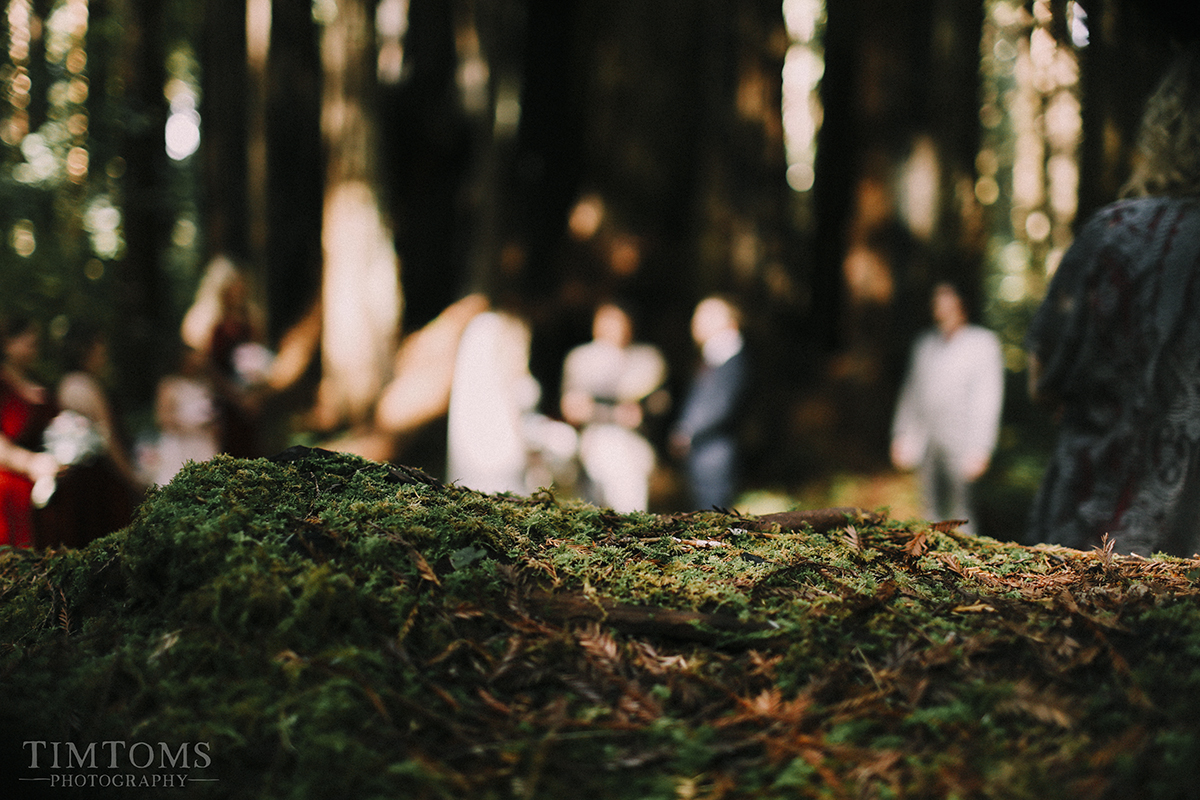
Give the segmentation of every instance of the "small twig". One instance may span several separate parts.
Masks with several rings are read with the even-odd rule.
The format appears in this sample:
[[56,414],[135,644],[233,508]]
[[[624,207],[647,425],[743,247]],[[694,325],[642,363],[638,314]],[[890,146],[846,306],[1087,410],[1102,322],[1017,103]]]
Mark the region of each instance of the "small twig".
[[856,645],[854,649],[862,661],[868,673],[871,677],[876,686],[878,691],[884,692],[883,686],[876,671],[871,665],[860,646]]
[[67,602],[64,591],[60,588],[58,592],[61,603],[58,616],[59,622],[65,634],[70,635],[70,629],[71,625],[70,616],[67,607]]
[[1115,539],[1113,539],[1107,531],[1102,535],[1101,546],[1092,548],[1100,558],[1101,562],[1106,569],[1111,568],[1114,560]]

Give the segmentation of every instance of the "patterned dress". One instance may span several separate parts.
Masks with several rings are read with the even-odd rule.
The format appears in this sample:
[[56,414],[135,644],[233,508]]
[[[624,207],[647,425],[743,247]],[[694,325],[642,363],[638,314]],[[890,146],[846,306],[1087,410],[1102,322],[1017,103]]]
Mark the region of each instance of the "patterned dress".
[[1200,197],[1127,199],[1107,206],[1088,221],[1052,279],[1048,294],[1033,320],[1025,344],[1042,365],[1036,392],[1061,408],[1061,431],[1032,510],[1028,541],[1056,543],[1082,549],[1097,546],[1108,533],[1119,552],[1190,555],[1200,548],[1200,317]]

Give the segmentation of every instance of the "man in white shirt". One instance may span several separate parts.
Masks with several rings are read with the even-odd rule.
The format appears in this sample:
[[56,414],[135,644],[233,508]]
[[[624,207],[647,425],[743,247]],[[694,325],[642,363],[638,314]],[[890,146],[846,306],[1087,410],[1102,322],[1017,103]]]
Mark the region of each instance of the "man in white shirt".
[[931,519],[973,519],[972,485],[987,471],[998,437],[1003,397],[1004,369],[1000,341],[994,332],[969,323],[962,298],[954,286],[944,282],[936,285],[931,299],[935,328],[922,334],[915,342],[907,375],[902,387],[893,420],[891,454],[894,465],[902,469],[919,468],[927,516]]

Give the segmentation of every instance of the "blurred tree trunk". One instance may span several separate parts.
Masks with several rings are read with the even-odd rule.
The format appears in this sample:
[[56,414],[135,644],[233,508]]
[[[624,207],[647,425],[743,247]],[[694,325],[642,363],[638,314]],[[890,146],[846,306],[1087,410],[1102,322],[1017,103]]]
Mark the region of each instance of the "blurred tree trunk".
[[1081,55],[1082,106],[1084,135],[1081,150],[1078,224],[1082,224],[1098,208],[1116,199],[1131,173],[1140,119],[1146,101],[1170,60],[1172,30],[1165,28],[1159,19],[1145,13],[1145,5],[1131,0],[1089,0],[1083,4],[1088,10],[1090,42]]
[[860,0],[829,3],[825,43],[826,65],[822,88],[825,115],[817,155],[813,331],[832,357],[824,385],[823,410],[810,410],[812,446],[821,461],[870,468],[885,464],[892,402],[914,333],[929,322],[928,293],[936,277],[952,278],[970,290],[982,285],[983,245],[980,211],[973,198],[974,162],[979,140],[979,53],[982,19],[982,4],[945,0],[924,4],[894,4]]
[[248,231],[252,218],[249,205],[249,192],[255,181],[247,179],[252,161],[248,158],[247,138],[251,93],[246,57],[246,0],[206,0],[200,41],[201,85],[203,103],[201,151],[201,216],[204,221],[205,249],[211,256],[222,252],[237,261],[257,263],[258,252],[251,250]]
[[124,231],[127,255],[120,264],[118,304],[126,324],[122,326],[120,348],[115,356],[122,369],[130,396],[146,399],[153,397],[159,367],[165,365],[164,345],[174,341],[163,337],[176,320],[166,318],[170,305],[162,268],[162,255],[168,245],[173,222],[167,187],[168,166],[163,137],[167,109],[164,94],[164,3],[159,0],[115,0],[110,4],[124,22],[120,75],[126,103],[127,118],[122,149],[124,168]]
[[473,90],[480,97],[470,100],[475,154],[472,170],[466,179],[466,202],[464,211],[469,221],[470,244],[464,254],[467,287],[496,299],[516,276],[505,271],[503,250],[512,247],[522,254],[516,259],[523,265],[528,244],[527,186],[522,186],[521,171],[540,171],[538,164],[522,163],[518,150],[518,134],[525,120],[525,88],[531,78],[522,60],[526,49],[532,46],[526,37],[530,0],[499,0],[473,8],[473,33],[479,40],[465,50],[476,49],[488,77],[486,84]]
[[459,297],[465,282],[460,275],[470,228],[462,212],[462,184],[471,164],[473,140],[457,79],[460,62],[457,43],[464,16],[461,0],[409,0],[407,22],[402,38],[402,73],[381,84],[379,98],[380,126],[386,133],[388,145],[380,153],[388,187],[388,200],[396,228],[398,250],[404,266],[404,320],[406,329],[414,329],[432,320]]
[[[812,349],[806,322],[812,310],[810,281],[814,266],[808,252],[810,231],[800,221],[804,199],[787,186],[782,109],[782,74],[790,40],[783,21],[782,3],[771,0],[740,0],[735,3],[710,1],[703,4],[695,59],[700,79],[693,100],[700,108],[695,149],[695,186],[691,202],[690,251],[694,256],[685,306],[674,323],[683,331],[690,308],[704,295],[719,290],[738,298],[747,312],[747,334],[751,339],[757,372],[756,387],[747,404],[740,430],[748,480],[779,475],[798,455],[791,447],[779,447],[780,427],[798,390],[810,379]],[[681,354],[689,357],[694,349],[686,341]]]
[[782,4],[773,0],[741,0],[735,3],[706,2],[698,32],[696,60],[700,78],[693,99],[702,109],[697,128],[695,198],[693,202],[697,278],[692,301],[716,289],[737,292],[763,312],[798,302],[792,271],[798,271],[800,255],[793,247],[791,192],[785,180],[781,79],[787,44],[782,15]]
[[320,125],[321,107],[321,66],[318,29],[314,22],[310,4],[284,0],[273,0],[270,17],[271,31],[264,78],[263,108],[265,133],[266,231],[264,262],[271,333],[278,338],[304,316],[319,295],[322,263],[321,228],[324,181],[324,163]]
[[317,423],[326,429],[365,422],[389,374],[396,346],[400,314],[399,266],[390,225],[382,213],[378,183],[377,131],[373,108],[375,80],[373,5],[369,0],[345,0],[330,8],[321,36],[321,56],[324,79],[321,124],[327,155],[322,233],[324,259],[322,285],[322,377],[318,392]]

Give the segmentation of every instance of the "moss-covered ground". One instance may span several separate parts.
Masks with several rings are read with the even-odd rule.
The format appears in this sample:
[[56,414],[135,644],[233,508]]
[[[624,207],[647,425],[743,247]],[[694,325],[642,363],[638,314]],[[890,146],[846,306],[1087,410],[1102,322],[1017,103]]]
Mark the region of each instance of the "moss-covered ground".
[[[1200,562],[1007,545],[958,533],[952,524],[889,520],[883,515],[745,517],[711,512],[672,516],[622,515],[542,494],[531,498],[493,497],[439,484],[412,470],[311,450],[274,461],[221,458],[189,468],[145,502],[132,526],[80,550],[0,553],[0,687],[6,721],[0,795],[49,790],[65,775],[126,775],[145,784],[112,795],[241,798],[1180,798],[1200,796]],[[156,792],[151,779],[166,772],[184,774],[186,783]]]

